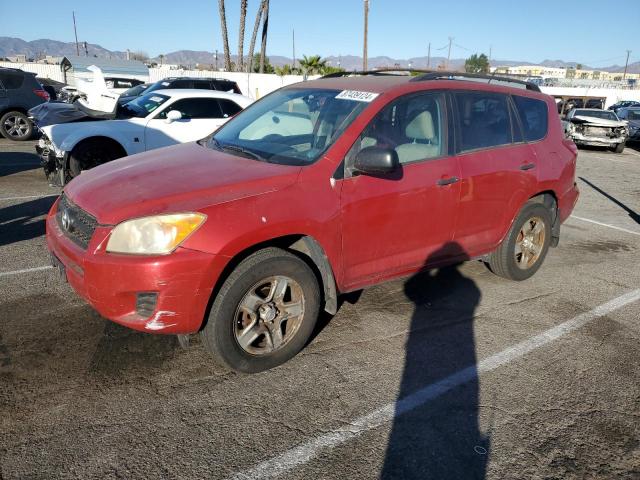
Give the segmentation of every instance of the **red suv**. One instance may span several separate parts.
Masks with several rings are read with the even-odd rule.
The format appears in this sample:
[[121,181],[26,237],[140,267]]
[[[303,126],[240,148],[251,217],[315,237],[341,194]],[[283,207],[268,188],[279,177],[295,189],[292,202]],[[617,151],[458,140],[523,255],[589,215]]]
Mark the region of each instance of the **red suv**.
[[54,205],[47,219],[47,242],[54,261],[77,292],[106,318],[139,331],[180,335],[201,332],[206,348],[235,371],[255,372],[274,367],[293,357],[308,341],[321,309],[335,314],[338,295],[432,267],[471,258],[482,259],[495,274],[514,280],[525,280],[540,268],[549,247],[557,245],[561,224],[570,214],[579,196],[575,181],[576,145],[564,138],[554,100],[534,85],[502,79],[431,73],[419,76],[365,75],[320,79],[283,88],[256,102],[205,140],[144,153],[99,166],[74,179]]

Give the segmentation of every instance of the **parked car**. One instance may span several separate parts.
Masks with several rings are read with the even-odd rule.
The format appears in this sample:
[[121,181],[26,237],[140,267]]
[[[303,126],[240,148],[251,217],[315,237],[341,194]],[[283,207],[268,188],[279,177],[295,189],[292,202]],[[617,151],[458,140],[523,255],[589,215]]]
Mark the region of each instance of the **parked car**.
[[621,108],[618,112],[618,117],[622,120],[627,121],[629,130],[629,136],[628,141],[640,142],[640,106],[635,107],[629,107]]
[[137,85],[133,87],[128,89],[121,94],[118,99],[118,104],[123,105],[133,100],[143,94],[152,84],[148,83],[142,83],[144,84]]
[[235,94],[201,90],[158,90],[136,99],[119,108],[113,119],[78,117],[69,116],[69,122],[44,125],[37,109],[30,112],[34,115],[34,120],[43,134],[36,148],[43,161],[44,171],[51,183],[64,184],[84,171],[104,163],[129,155],[179,143],[196,141],[209,135],[229,119],[251,103],[251,99]]
[[609,107],[608,106],[608,110],[612,110],[617,113],[619,109],[630,107],[640,107],[640,102],[636,101],[620,101]]
[[39,104],[49,100],[49,95],[35,78],[35,74],[17,69],[0,67],[0,134],[7,139],[18,141],[22,141],[30,139],[33,133],[33,125],[27,114],[29,109]]
[[57,101],[61,90],[68,85],[48,78],[36,77],[36,80],[41,84],[43,89],[49,94],[50,101]]
[[578,145],[599,146],[606,147],[617,153],[623,153],[626,141],[629,135],[629,130],[626,122],[619,119],[615,112],[609,110],[593,109],[573,109],[567,115],[564,122],[564,128],[566,135],[570,138]]
[[[109,92],[120,95],[134,87],[144,84],[142,80],[130,78],[107,76],[104,79],[105,85]],[[77,99],[82,97],[85,95],[80,86],[67,86],[61,89],[60,96],[60,100],[69,103],[74,103]],[[76,83],[81,84],[84,82],[90,82],[94,79],[76,79]]]
[[231,80],[220,78],[179,77],[168,77],[153,84],[148,88],[147,93],[162,89],[199,89],[223,91],[231,93],[242,94],[241,90],[236,82]]
[[513,280],[526,280],[540,268],[549,248],[558,244],[561,223],[570,216],[578,197],[575,175],[577,148],[563,133],[553,100],[534,85],[503,79],[500,84],[477,82],[496,78],[441,72],[418,76],[360,76],[321,79],[284,87],[254,103],[204,141],[147,152],[91,169],[68,184],[46,220],[47,244],[55,264],[64,274],[73,288],[105,317],[139,331],[180,335],[201,332],[205,347],[227,366],[246,373],[269,369],[290,359],[308,342],[320,310],[336,314],[338,295],[419,271],[472,258],[482,259],[495,274]]

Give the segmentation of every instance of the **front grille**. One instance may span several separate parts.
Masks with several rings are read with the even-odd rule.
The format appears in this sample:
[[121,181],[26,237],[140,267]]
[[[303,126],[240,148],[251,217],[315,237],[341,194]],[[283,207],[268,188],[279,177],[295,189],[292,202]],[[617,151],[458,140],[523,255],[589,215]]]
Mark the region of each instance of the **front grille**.
[[80,208],[69,201],[63,193],[58,205],[58,209],[56,215],[57,224],[67,237],[83,249],[87,248],[95,230],[98,224],[97,220],[92,216]]
[[586,132],[585,132],[587,135],[603,137],[610,136],[612,130],[611,128],[603,127],[586,127]]

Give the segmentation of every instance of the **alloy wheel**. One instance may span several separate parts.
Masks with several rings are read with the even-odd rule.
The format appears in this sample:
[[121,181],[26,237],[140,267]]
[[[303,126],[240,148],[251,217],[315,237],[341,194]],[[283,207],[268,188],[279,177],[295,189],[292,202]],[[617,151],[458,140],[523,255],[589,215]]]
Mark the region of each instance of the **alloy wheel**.
[[535,216],[527,220],[520,229],[516,238],[514,254],[516,264],[521,270],[526,270],[532,267],[539,259],[545,244],[546,230],[544,221],[539,217]]
[[30,129],[27,119],[26,121],[23,117],[13,115],[6,118],[3,127],[9,136],[13,138],[21,138],[27,135]]
[[302,322],[305,310],[305,302],[303,290],[295,280],[285,276],[272,276],[254,284],[245,294],[239,303],[234,318],[234,335],[239,346],[246,352],[252,355],[263,355],[270,354],[280,349],[294,337]]

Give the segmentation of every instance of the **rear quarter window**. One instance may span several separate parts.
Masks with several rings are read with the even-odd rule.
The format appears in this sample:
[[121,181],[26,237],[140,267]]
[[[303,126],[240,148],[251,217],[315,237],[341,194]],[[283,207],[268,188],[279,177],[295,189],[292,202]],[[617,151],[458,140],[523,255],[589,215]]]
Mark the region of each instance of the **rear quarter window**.
[[546,102],[536,99],[518,96],[514,96],[513,98],[521,121],[525,140],[529,142],[540,140],[544,138],[547,134],[548,126],[548,110]]
[[4,71],[6,72],[0,72],[0,82],[5,89],[18,89],[22,87],[24,80],[25,75],[18,73],[14,72],[10,72]]

